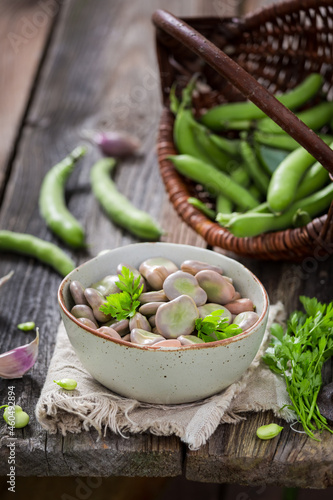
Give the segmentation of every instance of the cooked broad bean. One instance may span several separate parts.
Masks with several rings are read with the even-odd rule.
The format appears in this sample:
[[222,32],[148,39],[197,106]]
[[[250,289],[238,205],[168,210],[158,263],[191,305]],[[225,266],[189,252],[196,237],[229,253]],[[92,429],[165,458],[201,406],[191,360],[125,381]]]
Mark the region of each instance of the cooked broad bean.
[[139,270],[140,274],[145,278],[151,287],[155,290],[161,290],[163,286],[163,283],[166,277],[170,274],[177,271],[178,268],[170,259],[156,257],[158,258],[154,258],[148,259],[141,263]]
[[201,288],[203,288],[207,294],[207,301],[220,304],[225,304],[231,301],[235,293],[235,290],[232,284],[217,272],[208,270],[204,270],[197,273],[196,278]]
[[97,327],[95,323],[89,319],[87,318],[81,317],[83,318],[77,318],[77,320],[85,326],[89,327],[95,330],[97,329]]
[[212,270],[219,273],[219,274],[223,274],[223,269],[218,266],[211,265],[207,263],[201,261],[195,260],[185,260],[181,265],[180,267],[182,271],[195,275],[200,271],[205,270]]
[[90,320],[98,327],[98,325],[92,310],[90,306],[82,304],[76,304],[71,310],[71,314],[72,314],[77,318],[86,318]]
[[[110,274],[85,289],[81,283],[73,281],[70,287],[74,302],[79,302],[71,309],[71,313],[84,325],[110,336],[110,338],[120,339],[140,345],[167,348],[174,348],[199,344],[204,341],[197,336],[201,326],[197,321],[200,317],[200,322],[216,311],[221,311],[213,318],[227,318],[227,324],[234,323],[244,331],[258,321],[259,317],[254,311],[254,305],[250,298],[242,298],[232,283],[232,277],[224,276],[221,268],[201,261],[186,260],[178,267],[169,259],[155,258],[145,260],[138,269],[121,264],[117,266],[118,275]],[[99,309],[113,292],[113,287],[117,287],[117,293],[123,293],[117,285],[120,271],[125,272],[125,267],[132,272],[136,279],[141,276],[141,283],[154,287],[161,284],[163,288],[139,293],[138,300],[141,304],[139,308],[129,309],[127,319],[118,320],[102,313]],[[208,318],[207,324],[214,325]],[[218,326],[223,329],[223,321]],[[109,293],[106,297],[102,292]]]
[[137,312],[129,321],[129,327],[131,332],[134,329],[140,329],[148,331],[151,331],[151,326],[149,322],[145,316],[139,312]]
[[244,331],[248,329],[254,325],[258,320],[259,316],[256,312],[252,311],[247,311],[239,314],[233,319],[233,323],[239,326]]
[[97,290],[93,288],[89,287],[87,288],[86,288],[84,293],[87,300],[93,311],[95,318],[99,321],[103,323],[104,323],[110,320],[111,318],[110,316],[103,313],[99,308],[104,304],[105,300],[104,296]]
[[237,315],[243,312],[249,311],[253,311],[254,310],[254,306],[253,301],[247,298],[242,298],[231,301],[231,302],[226,304],[225,306],[232,314]]
[[176,271],[168,276],[164,281],[163,286],[163,290],[170,301],[182,295],[186,295],[192,298],[197,306],[200,306],[206,303],[207,299],[207,295],[205,291],[200,287],[198,282],[196,278],[192,274],[182,271]]
[[69,287],[70,289],[71,295],[76,305],[88,305],[88,302],[86,298],[85,299],[84,290],[85,290],[83,286],[79,281],[75,280],[70,283]]
[[117,339],[121,339],[121,337],[117,331],[110,327],[106,326],[103,326],[99,328],[98,327],[97,331],[105,334],[113,338]]

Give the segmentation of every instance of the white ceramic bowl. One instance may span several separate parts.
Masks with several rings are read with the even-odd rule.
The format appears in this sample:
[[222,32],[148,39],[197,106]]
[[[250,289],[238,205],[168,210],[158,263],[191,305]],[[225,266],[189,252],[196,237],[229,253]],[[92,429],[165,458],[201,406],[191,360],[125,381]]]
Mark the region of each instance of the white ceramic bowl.
[[[268,314],[269,302],[267,294],[262,284],[248,269],[236,261],[213,251],[186,245],[166,243],[138,243],[105,252],[78,267],[63,280],[59,288],[58,297],[61,313],[70,342],[84,367],[100,383],[120,395],[146,402],[162,404],[177,404],[199,400],[217,393],[239,379],[252,362],[260,346],[264,333]],[[259,320],[252,328],[232,338],[215,342],[166,350],[134,345],[122,340],[116,340],[82,325],[69,311],[73,304],[69,289],[70,281],[77,280],[87,287],[109,274],[116,274],[116,267],[121,262],[126,263],[138,268],[141,262],[149,258],[159,256],[169,258],[179,266],[186,259],[198,260],[221,266],[225,274],[232,277],[236,288],[242,296],[251,298],[259,315]]]

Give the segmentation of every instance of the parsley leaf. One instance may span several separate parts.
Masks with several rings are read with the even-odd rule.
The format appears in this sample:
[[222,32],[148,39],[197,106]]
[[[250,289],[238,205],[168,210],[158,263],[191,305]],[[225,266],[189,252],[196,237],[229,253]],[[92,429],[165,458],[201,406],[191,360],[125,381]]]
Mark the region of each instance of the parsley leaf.
[[306,312],[294,311],[289,317],[285,330],[279,325],[274,324],[271,329],[272,341],[263,358],[264,362],[268,365],[270,369],[284,378],[291,403],[290,408],[294,410],[305,431],[311,438],[316,439],[314,432],[326,429],[333,432],[327,425],[326,419],[321,415],[317,405],[317,397],[322,385],[322,366],[333,354],[333,302],[326,304],[322,304],[315,298],[302,296],[299,298]]
[[228,319],[224,317],[221,317],[221,315],[224,311],[222,308],[211,313],[204,318],[200,318],[196,320],[195,325],[197,332],[197,336],[205,342],[212,342],[224,339],[229,338],[242,332],[242,329],[238,325],[234,324],[229,324]]
[[140,286],[141,275],[135,278],[132,272],[124,266],[122,268],[121,274],[118,274],[119,281],[115,282],[117,286],[122,292],[108,295],[106,298],[106,302],[100,307],[100,311],[115,318],[119,321],[123,319],[132,318],[135,314],[137,309],[140,305],[140,301],[138,299],[143,289],[143,285]]

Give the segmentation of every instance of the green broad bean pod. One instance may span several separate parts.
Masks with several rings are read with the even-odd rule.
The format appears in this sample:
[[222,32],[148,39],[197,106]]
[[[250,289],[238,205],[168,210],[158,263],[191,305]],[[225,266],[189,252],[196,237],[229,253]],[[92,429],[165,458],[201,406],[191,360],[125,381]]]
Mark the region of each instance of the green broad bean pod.
[[[294,139],[291,136],[287,135],[268,133],[264,133],[256,130],[253,134],[254,141],[262,145],[265,145],[274,148],[292,151],[300,147],[300,144]],[[328,134],[318,134],[321,139],[327,144],[333,142],[333,136]]]
[[[266,117],[265,113],[251,101],[231,103],[216,106],[209,110],[201,117],[201,121],[204,125],[213,130],[223,130],[228,125],[228,121],[245,120],[254,120]],[[323,78],[320,74],[314,73],[310,75],[301,83],[292,90],[276,97],[280,102],[290,109],[294,109],[302,105],[317,93],[321,87],[323,82]]]
[[[288,155],[280,164],[274,172],[270,181],[267,193],[267,201],[272,211],[276,213],[280,213],[286,210],[291,204],[295,198],[297,191],[297,189],[303,177],[310,166],[315,163],[315,160],[311,154],[301,147],[300,147]],[[329,146],[333,149],[333,142]]]
[[96,198],[106,213],[114,223],[127,230],[131,233],[140,238],[146,240],[157,240],[162,234],[162,230],[148,213],[138,209],[123,195],[118,190],[110,175],[116,165],[116,161],[112,158],[102,158],[95,163],[91,170],[91,182],[92,190]]
[[219,194],[218,194],[216,198],[216,212],[219,213],[231,213],[232,211],[233,206],[231,201],[223,195]]
[[320,189],[329,182],[329,173],[319,162],[315,162],[307,171],[302,179],[300,184],[297,189],[297,192],[295,196],[295,200],[298,200],[304,198]]
[[76,163],[86,152],[86,148],[80,146],[74,149],[67,157],[50,169],[43,179],[40,191],[39,200],[39,206],[41,215],[52,232],[67,244],[75,248],[79,248],[84,246],[84,230],[82,226],[69,211],[66,206],[64,193],[66,181],[73,170]]
[[55,269],[63,277],[70,273],[75,267],[73,260],[57,246],[51,243],[29,234],[15,232],[4,230],[0,230],[0,251],[6,251],[25,255],[33,257]]
[[260,165],[255,153],[250,144],[243,138],[241,141],[241,152],[245,167],[249,175],[253,179],[254,184],[263,195],[266,195],[270,180],[267,174],[263,170]]
[[[326,124],[328,124],[333,117],[333,102],[328,102],[326,101],[319,104],[301,112],[297,113],[296,112],[296,116],[310,128],[314,130],[318,130]],[[281,134],[283,135],[287,133],[275,122],[267,117],[260,120],[257,124],[257,130],[265,133],[274,134]]]
[[216,213],[216,212],[208,207],[205,203],[198,199],[194,197],[188,197],[187,202],[196,208],[210,219],[215,221]]
[[222,216],[217,215],[217,220],[222,226],[227,227],[232,234],[237,237],[253,237],[262,233],[287,229],[292,226],[295,214],[298,209],[308,213],[311,218],[318,215],[328,208],[333,198],[333,183],[330,184],[311,195],[301,200],[294,202],[285,212],[280,215],[276,215],[272,213],[266,213],[248,212],[234,216],[225,221]]
[[191,87],[184,89],[182,102],[178,108],[176,114],[173,131],[173,138],[179,154],[189,154],[203,161],[214,164],[219,169],[224,170],[229,160],[229,155],[218,145],[212,140],[210,131],[194,119],[191,108],[191,94],[190,96]]
[[189,155],[173,155],[168,157],[178,171],[183,175],[205,186],[209,191],[222,194],[238,205],[245,209],[253,208],[259,204],[259,201],[249,193],[247,189],[239,185],[228,175],[218,170],[213,166]]

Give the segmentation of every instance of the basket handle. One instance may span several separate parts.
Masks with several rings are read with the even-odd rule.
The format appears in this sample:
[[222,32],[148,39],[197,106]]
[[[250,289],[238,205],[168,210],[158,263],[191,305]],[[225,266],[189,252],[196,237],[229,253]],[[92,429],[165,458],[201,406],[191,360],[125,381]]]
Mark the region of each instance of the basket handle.
[[333,151],[321,139],[315,132],[308,127],[286,107],[280,102],[237,63],[197,31],[186,23],[165,10],[158,10],[153,13],[152,19],[155,26],[166,32],[200,57],[221,75],[231,82],[244,96],[251,101],[282,128],[302,146],[333,175]]

